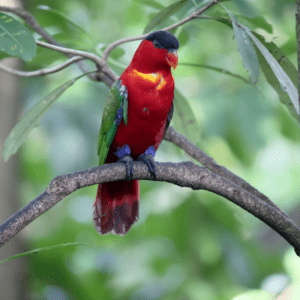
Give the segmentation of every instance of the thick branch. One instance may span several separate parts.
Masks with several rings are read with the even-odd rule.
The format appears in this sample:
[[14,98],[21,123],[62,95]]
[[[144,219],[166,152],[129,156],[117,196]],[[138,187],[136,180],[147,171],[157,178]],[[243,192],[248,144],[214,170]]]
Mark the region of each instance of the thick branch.
[[164,137],[165,140],[170,141],[185,151],[189,155],[199,162],[208,169],[213,172],[231,181],[242,188],[251,193],[276,209],[281,213],[287,216],[281,209],[266,196],[252,186],[247,182],[224,167],[217,164],[214,159],[209,156],[192,143],[184,136],[179,134],[174,128],[170,127]]
[[[174,128],[170,127],[167,133],[164,138],[169,141],[171,141],[184,150],[188,154],[190,155],[210,170],[219,175],[230,180],[236,184],[243,188],[275,208],[281,213],[285,215],[285,213],[274,203],[266,196],[260,192],[244,180],[228,170],[224,167],[219,165],[210,157],[194,145],[187,139],[183,136],[178,133]],[[101,60],[95,55],[86,52],[69,49],[55,46],[40,42],[38,42],[38,45],[51,49],[65,53],[81,55],[85,57],[93,60],[97,57],[95,63],[100,63]],[[199,10],[198,12],[195,17],[199,16]],[[117,76],[113,79],[116,80]],[[204,8],[201,9],[204,11]]]
[[[201,167],[190,162],[183,162],[181,163],[156,163],[157,171],[157,176],[156,181],[163,181],[175,184],[182,187],[188,187],[197,190],[205,190],[210,191],[226,198],[252,214],[267,224],[276,231],[290,243],[295,249],[298,255],[300,247],[300,229],[287,217],[266,203],[247,191],[224,178],[208,171],[205,167]],[[120,163],[113,163],[89,169],[71,174],[59,176],[55,178],[44,192],[31,202],[17,212],[0,226],[0,247],[4,244],[22,229],[65,197],[75,191],[84,187],[104,182],[108,182],[122,180],[126,180],[126,174],[125,165]],[[144,163],[134,162],[134,172],[133,179],[150,180],[154,180]]]
[[58,66],[52,68],[46,69],[42,69],[34,71],[28,72],[21,71],[10,68],[2,64],[0,64],[0,70],[9,74],[17,76],[26,77],[31,77],[42,76],[58,72],[59,71],[64,69],[70,65],[74,63],[84,59],[83,57],[79,56],[74,56],[64,63]]
[[[189,16],[178,22],[170,26],[164,28],[161,30],[169,31],[182,25],[190,21],[195,18],[199,17],[200,15],[211,7],[218,2],[217,0],[213,0],[205,6],[197,11],[193,13]],[[108,58],[110,52],[116,47],[122,44],[127,42],[139,40],[144,38],[148,35],[146,34],[138,36],[129,38],[127,38],[119,39],[108,46],[103,53],[102,58],[103,62],[107,63],[106,62]]]

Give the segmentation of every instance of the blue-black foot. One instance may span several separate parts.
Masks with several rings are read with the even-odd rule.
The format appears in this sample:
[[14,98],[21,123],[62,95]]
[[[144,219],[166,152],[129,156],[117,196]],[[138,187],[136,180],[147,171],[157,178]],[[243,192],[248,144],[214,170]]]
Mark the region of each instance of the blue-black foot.
[[126,180],[129,181],[132,179],[133,175],[133,160],[131,156],[127,155],[125,156],[124,157],[119,159],[118,162],[121,162],[125,164],[126,168]]
[[155,154],[155,150],[153,146],[151,146],[145,151],[146,152],[138,157],[138,161],[144,162],[147,166],[151,174],[153,174],[156,179],[157,174],[156,173],[156,167],[154,158]]
[[131,156],[130,157],[131,151],[128,145],[127,144],[122,147],[117,149],[117,151],[113,153],[119,158],[118,161],[124,163],[126,167],[126,180],[129,181],[132,179],[133,175],[133,160]]

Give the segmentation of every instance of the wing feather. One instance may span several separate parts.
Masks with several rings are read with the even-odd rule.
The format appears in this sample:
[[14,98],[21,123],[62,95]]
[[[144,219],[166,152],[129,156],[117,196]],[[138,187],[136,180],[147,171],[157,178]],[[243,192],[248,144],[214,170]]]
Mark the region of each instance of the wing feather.
[[128,96],[127,89],[123,84],[122,86],[121,80],[117,80],[112,87],[108,95],[104,106],[102,119],[99,136],[98,142],[98,146],[99,166],[104,164],[111,144],[114,138],[122,118],[126,121],[125,124],[127,123],[127,116]]

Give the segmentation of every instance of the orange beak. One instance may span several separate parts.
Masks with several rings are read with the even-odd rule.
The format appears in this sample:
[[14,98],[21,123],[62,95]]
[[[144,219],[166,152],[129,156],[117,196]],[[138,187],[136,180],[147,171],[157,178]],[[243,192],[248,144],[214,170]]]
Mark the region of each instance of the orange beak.
[[177,51],[172,51],[174,52],[168,52],[166,56],[167,61],[170,66],[174,68],[174,70],[176,69],[178,62],[178,56]]

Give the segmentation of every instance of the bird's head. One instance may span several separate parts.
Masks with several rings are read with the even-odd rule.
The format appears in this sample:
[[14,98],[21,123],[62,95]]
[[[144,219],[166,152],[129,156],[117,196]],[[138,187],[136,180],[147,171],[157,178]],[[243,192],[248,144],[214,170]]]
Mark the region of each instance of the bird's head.
[[169,69],[173,66],[174,70],[177,66],[178,60],[178,56],[177,51],[179,47],[179,43],[177,38],[169,32],[165,31],[156,31],[149,34],[142,42],[138,48],[133,58],[134,68],[138,69],[141,72],[148,73],[167,68]]

